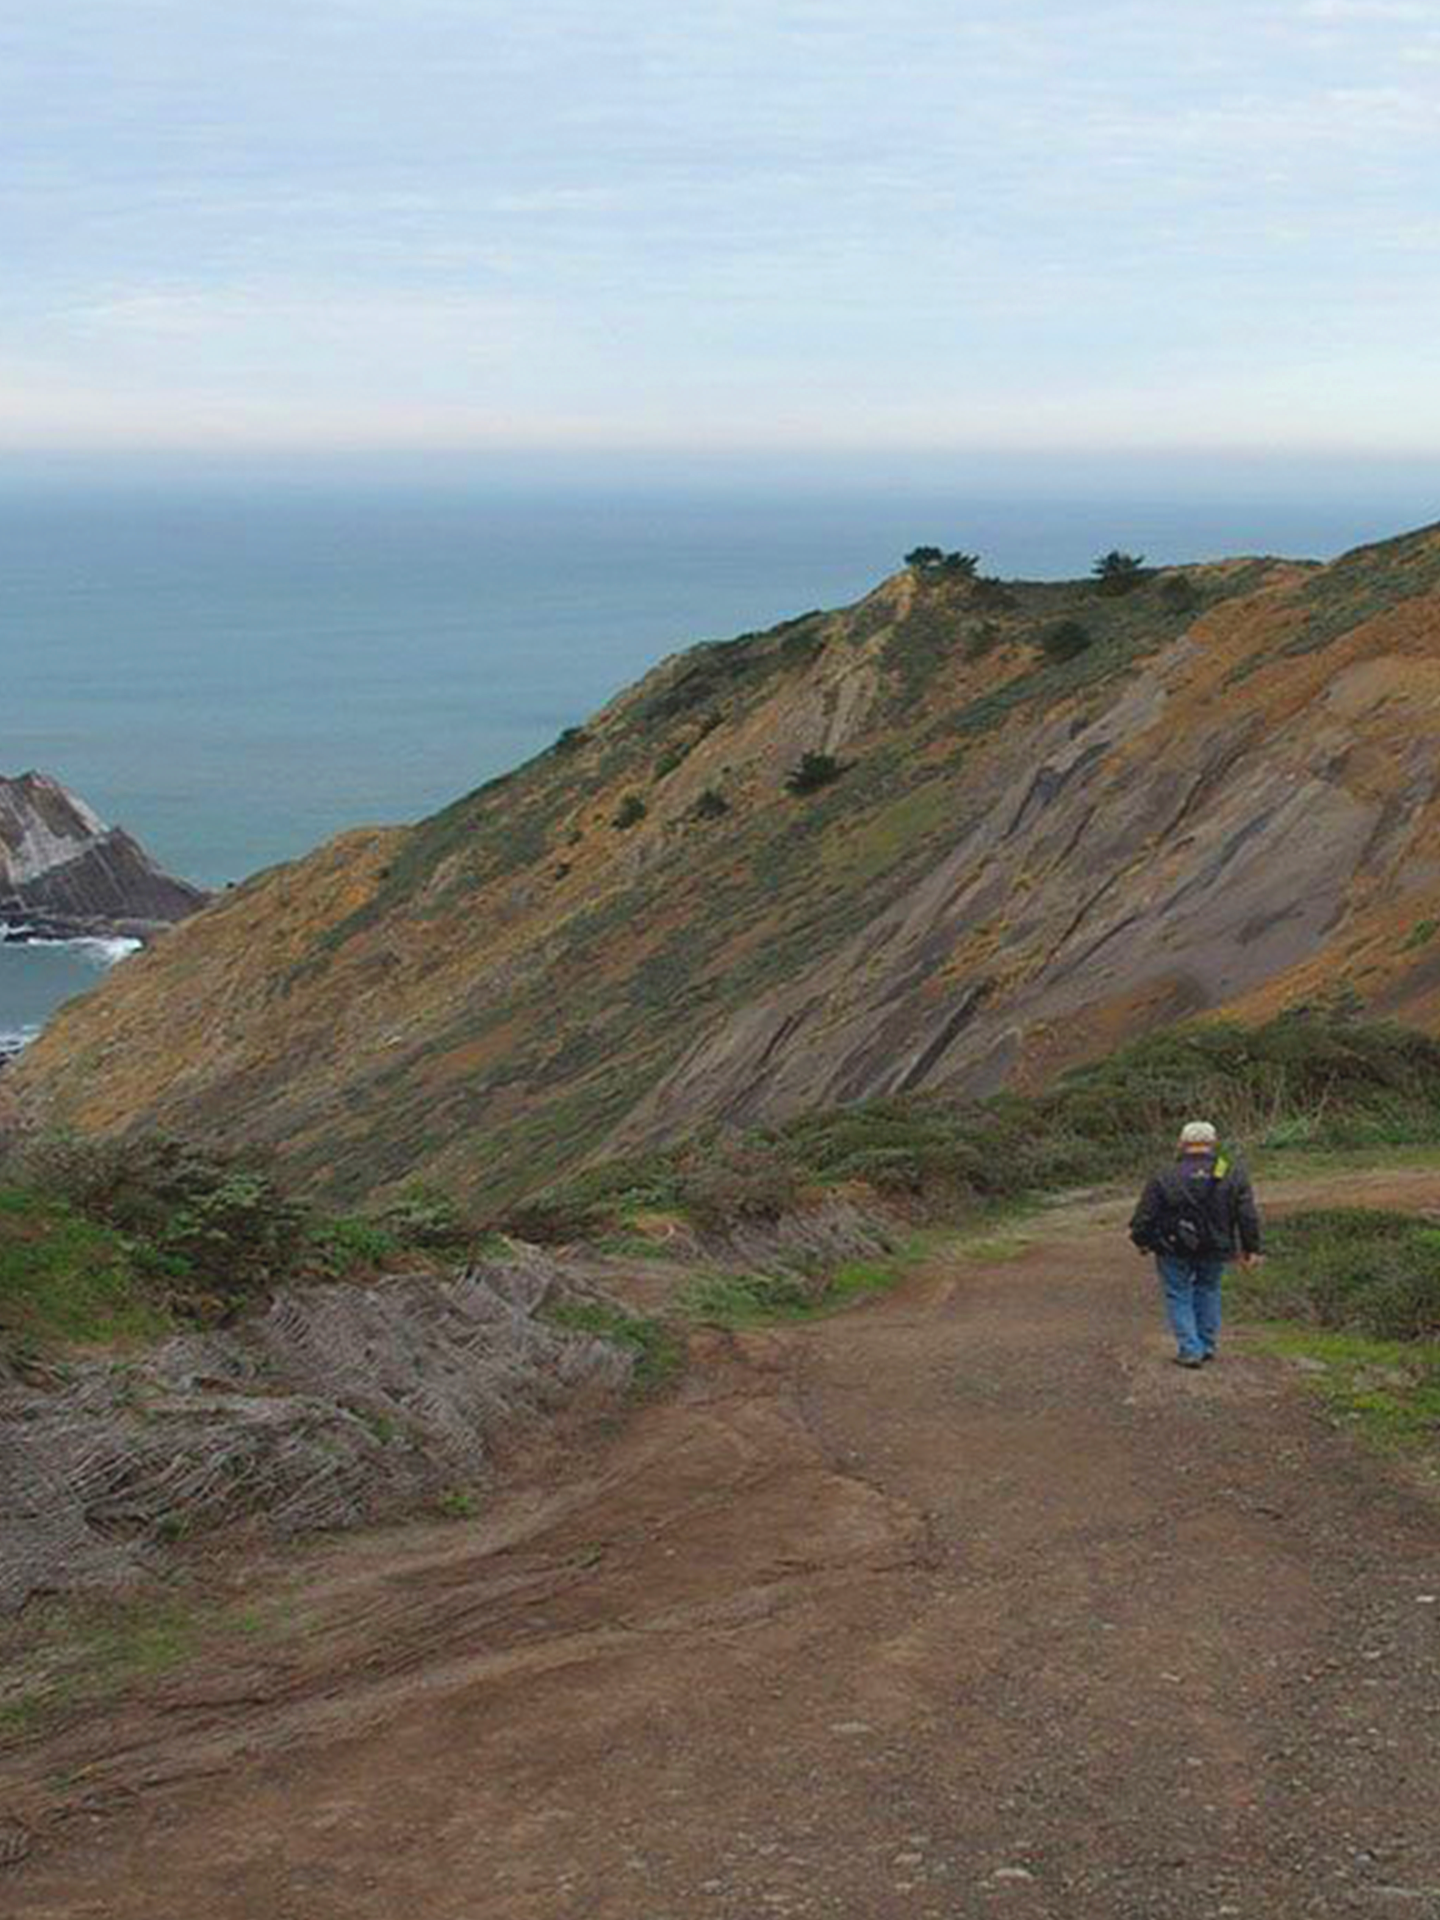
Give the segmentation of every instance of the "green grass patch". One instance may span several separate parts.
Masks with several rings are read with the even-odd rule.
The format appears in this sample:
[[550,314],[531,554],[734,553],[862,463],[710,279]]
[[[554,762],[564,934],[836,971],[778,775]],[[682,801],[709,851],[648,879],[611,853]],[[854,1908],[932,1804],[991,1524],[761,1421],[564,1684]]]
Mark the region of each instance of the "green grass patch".
[[1257,1331],[1263,1347],[1293,1361],[1306,1362],[1306,1380],[1336,1418],[1356,1427],[1370,1443],[1392,1452],[1429,1452],[1440,1446],[1440,1344],[1376,1340],[1349,1333],[1327,1333],[1310,1327],[1265,1323]]
[[677,1310],[700,1325],[739,1330],[818,1319],[885,1292],[903,1278],[929,1250],[933,1236],[918,1235],[894,1255],[843,1262],[829,1273],[814,1275],[782,1271],[774,1274],[713,1274],[702,1276],[680,1293]]
[[166,1307],[164,1285],[139,1265],[132,1246],[120,1233],[88,1221],[64,1203],[18,1188],[0,1188],[0,1347],[14,1358],[36,1357],[64,1347],[147,1341],[168,1332],[174,1323]]
[[1331,1148],[1317,1142],[1280,1148],[1261,1147],[1250,1158],[1251,1173],[1271,1181],[1307,1177],[1332,1172],[1341,1177],[1372,1171],[1398,1170],[1403,1171],[1440,1170],[1440,1142],[1425,1142]]
[[604,1235],[591,1243],[595,1252],[610,1258],[649,1261],[674,1260],[676,1251],[663,1241],[639,1232],[622,1231]]
[[678,1302],[680,1312],[701,1325],[735,1329],[749,1328],[807,1318],[818,1311],[823,1284],[798,1274],[707,1274],[691,1282],[681,1292]]
[[545,1317],[558,1327],[604,1339],[627,1350],[633,1357],[632,1392],[643,1397],[659,1392],[674,1376],[683,1362],[683,1347],[673,1330],[657,1317],[632,1315],[615,1306],[599,1302],[570,1301],[551,1306]]
[[319,1213],[291,1198],[264,1167],[199,1143],[156,1133],[99,1140],[61,1133],[28,1140],[8,1156],[0,1186],[0,1352],[39,1359],[71,1348],[150,1341],[181,1327],[212,1324],[267,1298],[283,1283],[366,1278],[400,1263],[413,1268],[422,1254],[455,1260],[476,1246],[476,1231],[444,1194],[411,1184],[378,1215]]
[[1230,1300],[1237,1313],[1260,1322],[1259,1337],[1265,1348],[1303,1365],[1308,1383],[1336,1417],[1356,1427],[1369,1442],[1392,1451],[1430,1450],[1440,1445],[1440,1225],[1421,1216],[1384,1209],[1342,1208],[1308,1209],[1272,1223],[1267,1258],[1261,1267],[1237,1271],[1230,1285]]
[[990,1235],[986,1236],[966,1237],[956,1242],[955,1251],[960,1257],[988,1264],[1002,1263],[1022,1258],[1035,1243],[1025,1236]]

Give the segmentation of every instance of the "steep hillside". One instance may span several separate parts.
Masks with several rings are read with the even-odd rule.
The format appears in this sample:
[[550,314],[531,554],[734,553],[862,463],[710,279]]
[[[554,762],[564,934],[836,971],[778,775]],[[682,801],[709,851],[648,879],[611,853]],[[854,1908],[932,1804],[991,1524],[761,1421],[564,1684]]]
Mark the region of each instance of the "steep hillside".
[[[1376,1009],[1440,1028],[1440,529],[1348,554],[1326,568],[1259,559],[1164,571],[1127,583],[1004,584],[934,571],[897,574],[856,606],[678,655],[529,764],[410,829],[359,831],[229,893],[59,1017],[13,1078],[37,1115],[98,1128],[152,1121],[272,1144],[316,1187],[351,1194],[423,1174],[479,1196],[507,1197],[602,1149],[660,1138],[709,1117],[751,1120],[902,1088],[1028,1084],[1157,1023],[1220,1004],[1254,1012],[1351,989]],[[817,767],[813,791],[792,793],[786,779],[805,753],[831,756]]]

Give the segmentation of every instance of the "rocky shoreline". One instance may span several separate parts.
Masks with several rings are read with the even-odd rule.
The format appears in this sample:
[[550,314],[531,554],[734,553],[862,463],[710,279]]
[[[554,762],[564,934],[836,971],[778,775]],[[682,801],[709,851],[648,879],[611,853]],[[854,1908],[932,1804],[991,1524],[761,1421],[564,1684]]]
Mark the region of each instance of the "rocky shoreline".
[[12,778],[0,775],[0,943],[85,940],[146,940],[206,904],[208,892],[165,872],[124,828],[107,826],[85,802],[50,776],[32,771]]
[[[106,825],[89,805],[50,776],[33,771],[12,777],[0,775],[0,947],[76,947],[103,964],[120,959],[207,903],[208,892],[165,872],[125,829]],[[15,1059],[39,1030],[36,1020],[0,1007],[0,1068]]]
[[0,945],[52,944],[79,941],[132,941],[145,945],[174,922],[137,918],[75,917],[37,913],[13,898],[0,898]]

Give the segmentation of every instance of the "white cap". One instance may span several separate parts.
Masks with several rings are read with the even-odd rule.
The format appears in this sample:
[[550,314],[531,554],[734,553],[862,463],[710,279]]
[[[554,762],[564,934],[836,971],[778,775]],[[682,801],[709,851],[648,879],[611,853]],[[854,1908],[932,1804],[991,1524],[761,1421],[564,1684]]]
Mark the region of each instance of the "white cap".
[[1211,1123],[1200,1121],[1193,1121],[1183,1126],[1179,1139],[1180,1147],[1197,1146],[1215,1146],[1219,1140],[1216,1128]]

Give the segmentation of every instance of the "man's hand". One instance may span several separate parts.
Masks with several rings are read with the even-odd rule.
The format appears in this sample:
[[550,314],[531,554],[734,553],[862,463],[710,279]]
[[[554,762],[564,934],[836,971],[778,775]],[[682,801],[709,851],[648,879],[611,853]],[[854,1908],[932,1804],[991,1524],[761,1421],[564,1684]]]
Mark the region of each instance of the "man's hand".
[[1247,1269],[1254,1268],[1264,1263],[1264,1256],[1260,1253],[1247,1251],[1241,1255],[1241,1265]]

